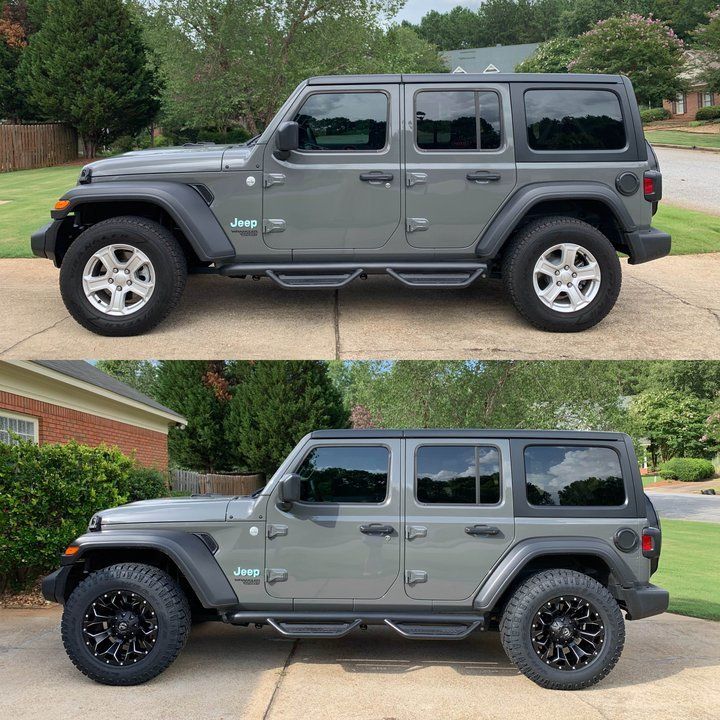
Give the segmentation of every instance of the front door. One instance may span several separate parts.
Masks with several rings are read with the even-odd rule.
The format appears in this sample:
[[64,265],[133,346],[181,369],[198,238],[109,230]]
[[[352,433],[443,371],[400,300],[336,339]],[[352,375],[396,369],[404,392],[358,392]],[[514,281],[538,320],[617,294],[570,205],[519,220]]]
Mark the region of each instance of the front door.
[[507,84],[481,84],[449,83],[445,85],[405,85],[406,145],[406,230],[408,243],[416,247],[441,249],[466,248],[474,244],[488,223],[513,190],[517,181],[512,131],[509,88]]
[[408,440],[406,447],[406,477],[405,581],[406,593],[414,599],[458,601],[471,597],[491,569],[511,545],[514,535],[513,503],[508,442],[474,440],[467,442],[440,440]]
[[319,441],[311,446],[293,471],[301,475],[301,500],[286,511],[278,508],[276,492],[270,498],[267,515],[266,564],[266,590],[273,597],[309,599],[376,599],[384,595],[395,581],[400,570],[400,440],[379,443],[361,442],[339,445],[332,441]]
[[401,217],[401,190],[399,133],[400,117],[400,90],[397,84],[380,84],[373,86],[349,86],[330,90],[310,85],[283,119],[297,121],[300,126],[300,147],[286,159],[276,157],[274,139],[270,141],[265,151],[265,166],[263,202],[264,240],[271,248],[296,250],[331,249],[350,252],[354,249],[382,247],[398,227]]

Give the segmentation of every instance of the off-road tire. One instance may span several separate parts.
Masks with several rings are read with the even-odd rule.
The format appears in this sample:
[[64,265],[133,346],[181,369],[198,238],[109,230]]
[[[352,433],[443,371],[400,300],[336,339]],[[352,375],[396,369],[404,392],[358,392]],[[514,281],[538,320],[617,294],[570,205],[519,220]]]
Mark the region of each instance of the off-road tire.
[[[65,305],[72,317],[85,328],[97,334],[109,336],[130,336],[144,333],[156,326],[172,311],[179,301],[185,287],[187,276],[187,260],[180,245],[170,230],[157,222],[145,218],[132,216],[121,216],[102,221],[82,232],[71,244],[63,259],[60,272],[60,290]],[[153,264],[156,275],[156,284],[152,295],[145,306],[134,313],[123,317],[108,316],[90,304],[83,290],[82,277],[84,267],[93,254],[105,246],[118,243],[134,246],[146,254]]]
[[[137,685],[148,681],[160,674],[173,662],[185,644],[190,630],[191,618],[189,605],[186,596],[176,582],[163,570],[149,565],[133,563],[122,563],[105,568],[91,574],[74,589],[64,608],[61,626],[62,639],[67,653],[74,665],[88,677],[102,684],[121,686]],[[82,632],[82,622],[84,614],[91,603],[102,594],[112,590],[126,590],[137,593],[147,600],[155,610],[158,623],[157,642],[149,654],[135,665],[110,666],[95,658],[84,642]]]
[[[605,587],[585,574],[565,569],[552,569],[532,575],[517,588],[506,605],[500,623],[501,642],[510,660],[522,673],[541,687],[562,690],[580,690],[596,684],[610,672],[618,661],[624,645],[625,633],[623,616],[617,602]],[[533,648],[531,640],[531,626],[536,612],[546,602],[561,595],[574,595],[592,603],[599,612],[604,625],[605,637],[602,649],[595,660],[586,667],[575,670],[562,670],[547,666],[537,655]]]
[[[584,221],[572,217],[554,216],[533,220],[519,230],[510,241],[503,254],[501,272],[505,289],[517,310],[533,325],[539,329],[552,332],[579,332],[594,326],[604,319],[612,309],[619,295],[622,282],[621,266],[615,248],[604,234]],[[587,249],[596,259],[599,264],[602,277],[598,293],[588,306],[574,312],[565,313],[555,311],[547,306],[537,297],[533,285],[533,271],[535,263],[545,250],[560,242],[574,242]]]

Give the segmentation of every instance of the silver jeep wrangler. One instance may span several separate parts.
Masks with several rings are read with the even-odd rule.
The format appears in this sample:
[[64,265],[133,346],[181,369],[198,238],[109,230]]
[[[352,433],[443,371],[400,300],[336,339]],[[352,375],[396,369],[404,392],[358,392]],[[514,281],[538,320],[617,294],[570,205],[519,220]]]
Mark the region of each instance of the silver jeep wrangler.
[[629,263],[641,263],[667,255],[671,236],[650,227],[662,190],[657,160],[644,135],[632,86],[626,77],[602,75],[466,75],[432,74],[316,77],[300,83],[262,134],[241,145],[204,145],[134,152],[89,164],[81,172],[78,186],[63,195],[51,213],[53,221],[32,236],[33,253],[52,259],[59,268],[62,296],[71,315],[88,329],[103,335],[137,335],[159,324],[179,301],[189,271],[211,272],[230,277],[268,277],[284,288],[340,288],[371,273],[386,273],[410,288],[463,288],[484,276],[501,277],[514,306],[536,327],[551,331],[579,331],[597,324],[612,309],[622,285],[618,251],[629,255]]
[[669,593],[649,583],[660,556],[661,534],[657,513],[644,493],[631,438],[619,433],[497,430],[340,430],[313,432],[302,439],[266,486],[250,497],[203,496],[138,502],[95,514],[86,533],[67,547],[58,570],[43,580],[44,597],[64,604],[61,635],[69,657],[82,673],[103,684],[130,685],[145,682],[166,669],[184,646],[193,619],[213,619],[240,626],[270,626],[282,636],[297,638],[338,638],[373,624],[387,626],[408,639],[463,639],[475,631],[496,630],[512,664],[542,687],[571,690],[592,686],[608,674],[618,660],[624,644],[624,622],[665,612]]

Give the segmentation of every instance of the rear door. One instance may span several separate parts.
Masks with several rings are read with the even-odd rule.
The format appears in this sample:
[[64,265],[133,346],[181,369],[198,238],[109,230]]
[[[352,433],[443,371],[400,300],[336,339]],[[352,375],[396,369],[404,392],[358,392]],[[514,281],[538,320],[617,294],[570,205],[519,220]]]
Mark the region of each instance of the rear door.
[[405,585],[407,594],[414,599],[457,601],[471,597],[484,578],[512,543],[514,535],[513,503],[508,440],[474,440],[461,442],[443,439],[408,439],[406,446],[406,476]]
[[503,83],[475,85],[456,83],[426,85],[410,84],[404,85],[406,126],[406,234],[408,243],[417,247],[446,249],[471,247],[516,185],[516,173],[511,116],[509,86]]

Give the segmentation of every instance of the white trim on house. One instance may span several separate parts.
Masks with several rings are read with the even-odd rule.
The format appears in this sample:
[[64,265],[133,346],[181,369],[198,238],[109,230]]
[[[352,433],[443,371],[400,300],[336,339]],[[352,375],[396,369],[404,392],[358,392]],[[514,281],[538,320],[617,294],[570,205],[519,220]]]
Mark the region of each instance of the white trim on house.
[[[9,434],[8,430],[21,437],[28,440],[32,440],[36,445],[39,441],[39,421],[37,417],[15,413],[0,408],[0,443],[10,444],[14,444]],[[19,432],[19,428],[8,427],[3,420],[14,420],[32,424],[32,433]]]

